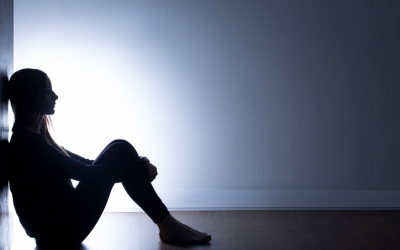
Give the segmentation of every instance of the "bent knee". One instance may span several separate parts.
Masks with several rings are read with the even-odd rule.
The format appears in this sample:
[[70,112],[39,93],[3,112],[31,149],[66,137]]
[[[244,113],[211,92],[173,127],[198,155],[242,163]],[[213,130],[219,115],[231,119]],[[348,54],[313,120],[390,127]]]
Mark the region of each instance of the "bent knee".
[[107,150],[114,151],[114,152],[116,151],[120,153],[126,154],[130,154],[133,153],[134,155],[138,155],[136,150],[128,141],[124,140],[115,140],[111,142],[107,148]]
[[133,145],[131,145],[128,141],[121,139],[115,139],[117,140],[113,140],[111,143],[110,142],[106,148],[117,146],[118,147],[127,147],[133,149],[134,149]]
[[113,140],[110,144],[119,143],[127,144],[131,146],[132,146],[129,142],[123,139],[117,139]]

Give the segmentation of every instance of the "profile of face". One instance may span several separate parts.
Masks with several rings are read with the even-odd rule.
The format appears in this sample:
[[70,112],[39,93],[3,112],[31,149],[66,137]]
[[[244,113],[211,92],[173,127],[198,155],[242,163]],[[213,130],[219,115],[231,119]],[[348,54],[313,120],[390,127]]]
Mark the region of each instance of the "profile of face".
[[45,93],[43,99],[41,110],[42,114],[51,115],[55,113],[55,107],[56,101],[58,98],[58,97],[54,91],[52,89],[52,85],[50,80],[46,75],[46,88]]

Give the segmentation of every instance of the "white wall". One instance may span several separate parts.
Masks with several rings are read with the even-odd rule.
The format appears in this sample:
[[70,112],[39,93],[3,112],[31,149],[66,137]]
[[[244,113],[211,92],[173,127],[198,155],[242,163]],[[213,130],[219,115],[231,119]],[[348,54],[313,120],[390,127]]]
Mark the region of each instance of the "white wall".
[[[400,4],[396,1],[281,1],[176,1],[75,1],[15,0],[15,69],[30,67],[41,69],[48,73],[60,98],[53,117],[57,141],[72,151],[93,159],[110,140],[118,138],[128,139],[141,154],[149,157],[160,170],[154,185],[174,207],[191,206],[187,198],[196,192],[202,192],[203,202],[200,207],[217,207],[240,206],[245,207],[274,206],[270,199],[261,205],[255,200],[267,199],[265,193],[276,190],[306,191],[347,190],[399,190],[400,162],[400,24],[399,20]],[[117,193],[111,199],[115,207],[131,207],[130,201],[117,201],[121,187],[116,187]],[[218,199],[224,192],[231,192],[233,204]],[[257,195],[249,201],[240,201],[246,191]],[[181,198],[180,205],[173,203],[177,196]],[[220,201],[216,206],[212,199]],[[295,207],[300,205],[285,203]]]

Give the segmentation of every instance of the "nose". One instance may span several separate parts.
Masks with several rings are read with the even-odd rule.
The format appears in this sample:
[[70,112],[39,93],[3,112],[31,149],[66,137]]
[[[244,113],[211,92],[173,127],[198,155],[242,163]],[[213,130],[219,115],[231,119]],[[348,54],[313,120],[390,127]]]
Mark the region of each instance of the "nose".
[[54,93],[53,98],[55,100],[59,99],[58,98],[58,96],[53,92]]

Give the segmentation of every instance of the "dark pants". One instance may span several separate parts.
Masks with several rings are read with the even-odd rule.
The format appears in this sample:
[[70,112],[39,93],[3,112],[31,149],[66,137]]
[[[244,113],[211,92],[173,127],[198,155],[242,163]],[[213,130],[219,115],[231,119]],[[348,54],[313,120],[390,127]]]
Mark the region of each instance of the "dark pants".
[[[74,246],[78,246],[90,233],[98,221],[106,205],[114,183],[104,178],[101,182],[95,181],[82,181],[76,186],[74,201],[68,212],[68,220],[65,221],[53,235],[47,235],[45,240],[36,238],[36,242],[40,249],[60,249],[63,247],[70,249]],[[131,181],[127,181],[122,183],[127,193],[144,211],[156,224],[170,214],[156,193],[153,187],[147,178]],[[126,141],[122,140],[115,140],[108,145],[101,153],[94,162],[94,164],[107,164],[136,161],[139,157],[136,151],[132,145]]]

